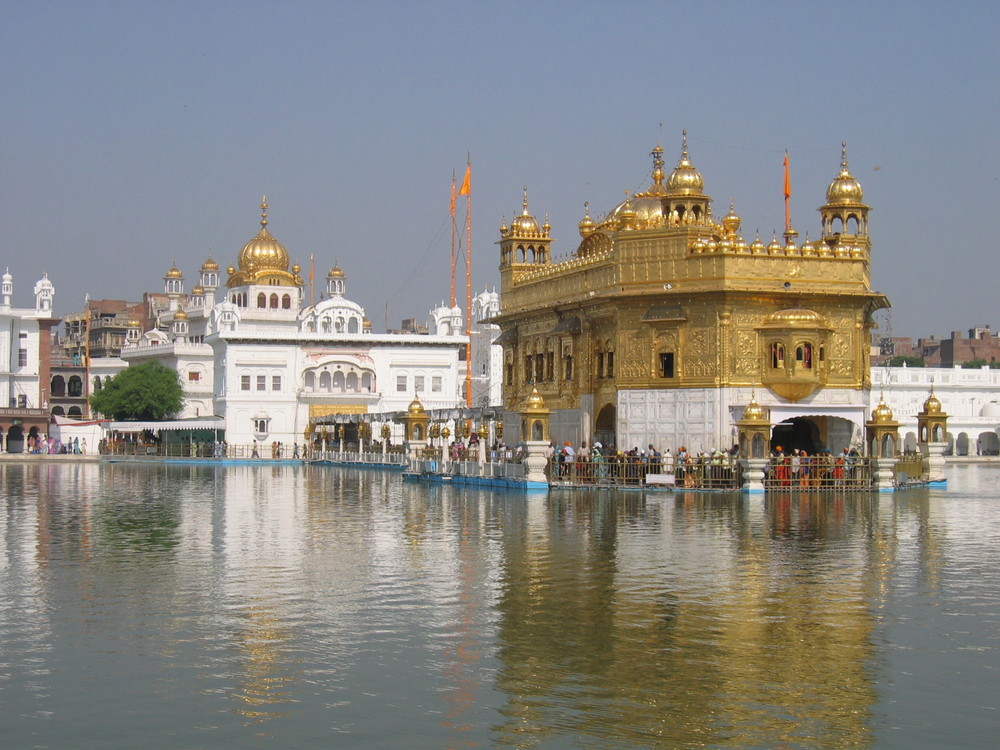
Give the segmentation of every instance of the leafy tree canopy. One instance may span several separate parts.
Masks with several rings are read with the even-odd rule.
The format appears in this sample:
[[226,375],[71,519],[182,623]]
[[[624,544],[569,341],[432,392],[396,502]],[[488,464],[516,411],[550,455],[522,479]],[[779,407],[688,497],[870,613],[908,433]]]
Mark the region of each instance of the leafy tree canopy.
[[900,367],[904,366],[909,367],[924,367],[925,363],[922,358],[902,355],[898,355],[889,359],[887,363],[889,367]]
[[157,420],[170,418],[179,413],[183,405],[182,389],[176,372],[158,362],[152,361],[124,369],[90,397],[90,405],[94,411],[114,420]]

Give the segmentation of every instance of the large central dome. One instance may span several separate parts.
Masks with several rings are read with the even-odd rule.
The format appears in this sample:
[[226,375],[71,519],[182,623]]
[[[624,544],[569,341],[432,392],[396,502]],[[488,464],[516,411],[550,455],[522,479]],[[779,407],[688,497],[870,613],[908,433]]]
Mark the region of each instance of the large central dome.
[[260,222],[261,228],[257,235],[246,244],[238,255],[238,262],[240,270],[250,272],[265,270],[274,270],[287,271],[289,266],[289,256],[283,245],[271,235],[267,228],[267,207],[266,196],[261,203],[262,217]]

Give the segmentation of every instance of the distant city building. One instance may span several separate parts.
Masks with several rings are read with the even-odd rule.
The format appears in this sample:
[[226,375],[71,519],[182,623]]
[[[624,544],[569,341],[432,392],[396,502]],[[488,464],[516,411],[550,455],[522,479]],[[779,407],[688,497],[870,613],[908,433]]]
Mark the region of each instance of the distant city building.
[[773,426],[770,441],[787,449],[834,450],[861,443],[869,402],[870,339],[874,312],[889,306],[887,298],[870,287],[869,205],[864,204],[862,188],[849,171],[845,147],[839,172],[828,187],[817,239],[797,243],[797,232],[787,225],[783,240],[745,239],[733,205],[722,219],[715,218],[702,176],[690,162],[685,138],[677,167],[667,176],[660,147],[653,149],[652,184],[595,220],[587,210],[579,226],[581,240],[570,258],[553,261],[549,222],[540,225],[529,211],[526,190],[520,214],[500,230],[501,311],[493,320],[502,330],[505,408],[516,412],[536,389],[552,411],[551,430],[557,441],[598,441],[624,449],[649,445],[698,451],[729,447],[737,439],[735,423],[755,399]]
[[0,444],[5,451],[15,453],[23,452],[27,438],[47,435],[49,418],[51,347],[52,330],[60,322],[53,314],[54,286],[45,273],[34,286],[34,308],[18,308],[13,306],[14,278],[7,269],[0,280],[0,397]]
[[[337,265],[327,274],[325,295],[316,304],[305,304],[300,266],[291,264],[287,250],[268,231],[267,204],[263,202],[260,232],[241,249],[235,266],[227,268],[224,290],[217,263],[210,259],[202,265],[198,284],[185,296],[183,273],[173,266],[164,277],[165,303],[156,325],[141,331],[138,322],[129,328],[121,357],[130,364],[156,359],[178,371],[186,398],[182,417],[218,415],[225,419],[226,440],[232,443],[302,443],[312,434],[317,423],[339,415],[388,414],[404,410],[418,396],[426,409],[454,409],[464,404],[465,350],[467,340],[460,310],[437,309],[429,316],[428,333],[374,333],[362,307],[346,297],[347,274]],[[344,438],[357,441],[356,423]]]
[[925,366],[949,368],[971,362],[983,363],[994,366],[1000,361],[1000,336],[991,330],[989,324],[970,328],[965,336],[961,331],[952,331],[948,338],[939,339],[933,336],[915,339],[902,337],[884,337],[879,340],[879,354],[872,364],[880,364],[895,357],[910,357],[923,360]]

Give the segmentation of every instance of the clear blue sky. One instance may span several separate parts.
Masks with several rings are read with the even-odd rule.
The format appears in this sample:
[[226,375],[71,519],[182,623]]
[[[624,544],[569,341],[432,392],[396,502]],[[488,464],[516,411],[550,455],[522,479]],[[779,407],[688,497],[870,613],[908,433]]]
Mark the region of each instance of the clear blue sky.
[[765,238],[783,225],[781,162],[785,148],[791,152],[794,226],[818,235],[818,208],[839,166],[841,140],[848,142],[850,166],[872,208],[873,286],[890,296],[895,335],[940,335],[984,322],[999,328],[995,222],[1000,186],[996,125],[1000,118],[1000,2],[845,2],[835,3],[528,2],[50,2],[7,0],[0,7],[0,262],[15,274],[15,305],[30,305],[33,282],[46,270],[56,286],[58,313],[81,309],[83,296],[137,299],[144,290],[161,290],[165,272],[175,260],[192,288],[201,262],[211,254],[224,270],[258,229],[260,197],[267,193],[271,231],[305,269],[314,253],[319,280],[336,261],[348,274],[348,296],[365,306],[376,327],[417,316],[448,296],[450,243],[448,197],[453,169],[460,176],[469,152],[473,162],[473,291],[498,285],[497,227],[520,208],[522,186],[528,186],[531,212],[551,219],[557,257],[574,251],[585,200],[598,215],[649,182],[649,151],[662,138],[668,169],[678,160],[681,129],[688,129],[690,153],[721,216],[732,197],[749,238],[758,227]]

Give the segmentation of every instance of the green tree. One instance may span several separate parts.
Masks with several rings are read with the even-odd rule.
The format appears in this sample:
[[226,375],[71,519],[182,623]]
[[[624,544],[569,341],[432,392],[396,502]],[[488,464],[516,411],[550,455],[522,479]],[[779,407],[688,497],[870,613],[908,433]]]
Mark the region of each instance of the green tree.
[[114,420],[158,420],[172,417],[180,411],[183,405],[182,389],[176,372],[157,362],[153,361],[124,369],[90,397],[90,405],[94,411]]
[[981,358],[976,358],[978,359],[969,360],[963,363],[961,366],[964,369],[980,369],[988,364],[986,360]]
[[909,367],[924,367],[925,363],[922,358],[902,355],[897,355],[888,360],[887,365],[891,367],[900,367],[904,366]]

